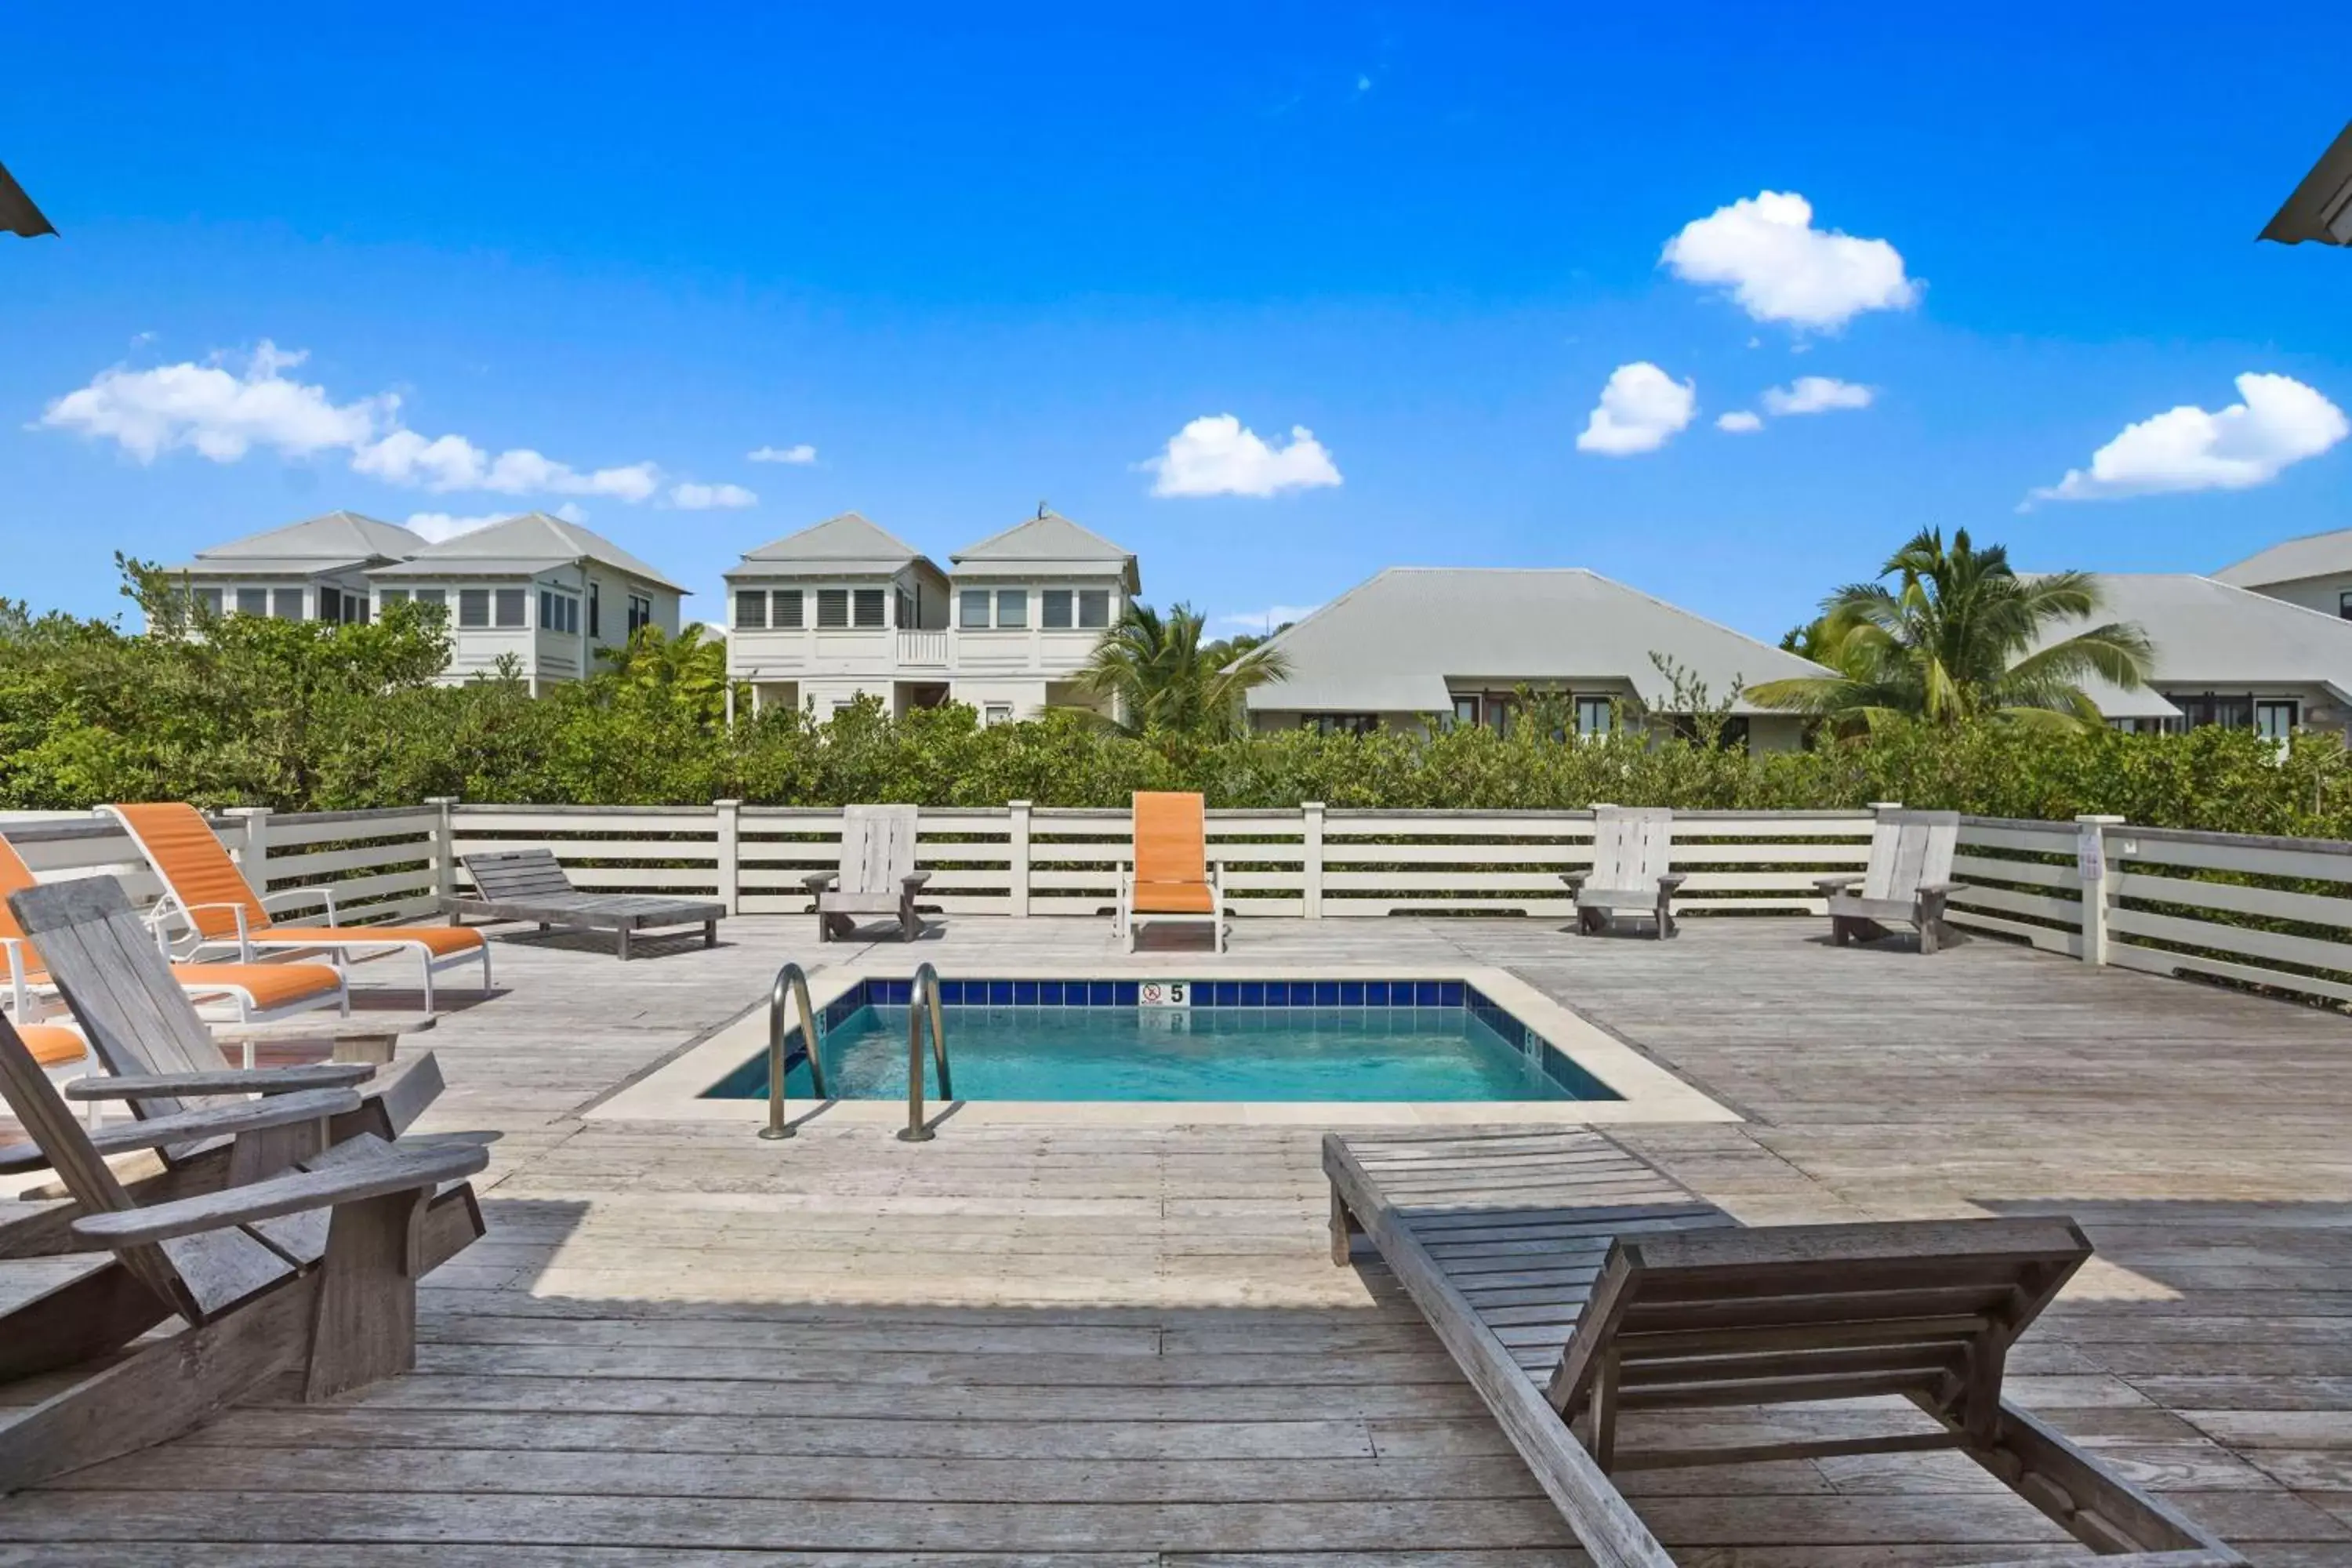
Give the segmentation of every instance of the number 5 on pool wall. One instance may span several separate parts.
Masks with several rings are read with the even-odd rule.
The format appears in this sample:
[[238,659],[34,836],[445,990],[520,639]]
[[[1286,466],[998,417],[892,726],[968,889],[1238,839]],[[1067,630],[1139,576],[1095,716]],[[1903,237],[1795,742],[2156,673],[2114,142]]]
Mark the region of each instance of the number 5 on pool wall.
[[1139,984],[1138,993],[1139,1005],[1144,1008],[1189,1008],[1189,983],[1181,981],[1147,981]]

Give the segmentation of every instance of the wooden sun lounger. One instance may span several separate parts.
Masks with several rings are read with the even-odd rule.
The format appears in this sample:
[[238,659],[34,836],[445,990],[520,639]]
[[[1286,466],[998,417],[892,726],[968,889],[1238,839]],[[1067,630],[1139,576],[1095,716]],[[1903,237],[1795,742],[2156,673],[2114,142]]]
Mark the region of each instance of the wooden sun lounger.
[[[1672,1568],[1674,1562],[1610,1479],[1612,1470],[1951,1447],[1969,1456],[2107,1561],[2146,1568],[2241,1568],[2246,1559],[2000,1395],[2005,1352],[2092,1250],[2077,1227],[2061,1217],[1747,1228],[1601,1134],[1580,1128],[1326,1135],[1323,1165],[1332,1184],[1332,1258],[1348,1263],[1354,1232],[1368,1235],[1600,1568]],[[1886,1434],[1686,1449],[1628,1447],[1619,1437],[1620,1413],[1791,1404],[1878,1394],[1905,1395],[1924,1417]]]
[[[121,1100],[141,1119],[166,1118],[266,1097],[340,1089],[353,1093],[353,1106],[329,1118],[330,1140],[397,1139],[442,1090],[443,1079],[432,1053],[423,1053],[392,1069],[372,1062],[342,1061],[256,1070],[231,1067],[218,1034],[199,1019],[121,891],[111,878],[89,878],[36,887],[13,895],[9,904],[51,959],[54,977],[94,1056],[110,1075],[68,1086],[67,1098],[92,1102]],[[163,1201],[220,1187],[234,1152],[232,1145],[214,1138],[152,1146],[157,1168],[133,1181],[133,1194],[142,1202]],[[0,1257],[38,1256],[68,1247],[69,1213],[53,1208],[25,1213],[0,1226]],[[383,1032],[431,1026],[431,1016],[380,1015],[371,1019],[295,1020],[232,1030],[230,1044],[278,1034],[308,1038],[352,1026]],[[0,1150],[0,1174],[36,1170],[49,1163],[40,1148],[19,1145]],[[436,1262],[480,1235],[478,1214],[437,1242]],[[378,1037],[365,1037],[373,1054]]]
[[471,896],[442,897],[438,905],[455,927],[469,915],[491,920],[535,922],[541,931],[555,927],[613,932],[619,959],[630,959],[633,938],[651,931],[700,925],[705,948],[716,947],[718,921],[726,916],[725,905],[713,900],[657,896],[590,893],[575,889],[551,849],[537,847],[520,850],[479,853],[459,857],[476,889]]
[[[414,1369],[417,1279],[430,1267],[436,1210],[474,1206],[470,1187],[439,1188],[484,1169],[488,1152],[478,1146],[396,1147],[369,1137],[328,1146],[325,1122],[357,1107],[358,1095],[347,1087],[240,1101],[90,1133],[81,1128],[10,1024],[0,1018],[0,1096],[30,1133],[77,1208],[72,1233],[82,1249],[111,1255],[83,1268],[67,1261],[0,1264],[0,1275],[33,1270],[37,1281],[0,1308],[0,1493],[146,1447],[184,1430],[268,1380],[290,1372],[304,1401],[320,1400]],[[106,1157],[173,1142],[232,1140],[226,1186],[165,1203],[142,1203],[118,1180]],[[176,1315],[183,1328],[156,1332]]]

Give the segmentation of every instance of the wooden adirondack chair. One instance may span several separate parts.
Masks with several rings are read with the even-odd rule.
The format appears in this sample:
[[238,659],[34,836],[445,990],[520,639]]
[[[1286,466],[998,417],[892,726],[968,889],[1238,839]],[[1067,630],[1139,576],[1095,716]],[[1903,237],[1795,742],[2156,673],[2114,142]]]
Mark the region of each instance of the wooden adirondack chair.
[[[353,1103],[330,1119],[330,1137],[338,1142],[365,1136],[395,1140],[440,1093],[444,1080],[429,1051],[389,1069],[363,1061],[258,1069],[232,1068],[213,1028],[201,1020],[113,878],[89,878],[39,886],[11,895],[10,907],[49,961],[50,973],[95,1057],[110,1075],[68,1086],[67,1098],[92,1102],[121,1100],[141,1119],[161,1119],[249,1103],[249,1099],[338,1089],[351,1091]],[[161,1169],[133,1184],[142,1202],[169,1201],[221,1186],[235,1151],[216,1137],[154,1144]],[[45,1255],[67,1248],[71,1212],[55,1209],[27,1215],[0,1229],[0,1258]],[[429,1015],[391,1019],[289,1021],[245,1028],[239,1037],[249,1045],[258,1036],[281,1033],[304,1039],[357,1026],[373,1031],[431,1026]],[[429,1242],[434,1262],[444,1260],[481,1235],[478,1212],[468,1207],[451,1211]],[[0,1148],[0,1175],[37,1169],[50,1163],[37,1147]]]
[[1677,934],[1670,901],[1686,876],[1670,871],[1672,810],[1595,805],[1594,860],[1591,868],[1561,874],[1575,896],[1579,931],[1589,934],[1607,931],[1615,916],[1623,912],[1648,916],[1654,921],[1654,935],[1661,940]]
[[520,850],[464,855],[459,858],[474,885],[473,896],[443,897],[438,905],[455,927],[468,914],[488,919],[534,922],[542,932],[554,926],[614,934],[617,956],[625,962],[630,959],[633,938],[651,930],[701,925],[705,948],[717,946],[717,924],[726,914],[725,905],[713,900],[660,896],[584,892],[574,888],[551,849],[537,847]]
[[[352,1089],[328,1089],[216,1106],[89,1133],[79,1126],[11,1024],[0,1018],[0,1096],[27,1131],[79,1210],[71,1227],[80,1248],[112,1254],[77,1270],[51,1263],[0,1263],[5,1272],[41,1270],[39,1284],[0,1314],[0,1493],[173,1436],[278,1373],[295,1373],[304,1400],[321,1399],[414,1368],[416,1289],[435,1207],[473,1203],[470,1188],[436,1189],[484,1169],[488,1152],[478,1146],[396,1147],[370,1137],[329,1146],[325,1123],[358,1107]],[[233,1139],[225,1187],[174,1201],[142,1205],[106,1163],[110,1153]],[[173,1334],[151,1332],[176,1315],[185,1326]]]
[[1866,872],[1816,879],[1815,887],[1825,896],[1833,942],[1842,947],[1855,940],[1874,941],[1889,934],[1882,922],[1890,920],[1911,924],[1918,931],[1921,953],[1933,954],[1954,936],[1944,918],[1948,897],[1961,885],[1949,880],[1958,826],[1958,812],[1893,810],[1881,813],[1874,828]]
[[844,807],[841,856],[838,871],[810,874],[803,881],[813,898],[821,943],[855,933],[856,914],[897,914],[903,938],[910,942],[919,936],[923,925],[915,910],[915,897],[931,874],[915,869],[918,831],[918,807],[899,805],[853,805]]

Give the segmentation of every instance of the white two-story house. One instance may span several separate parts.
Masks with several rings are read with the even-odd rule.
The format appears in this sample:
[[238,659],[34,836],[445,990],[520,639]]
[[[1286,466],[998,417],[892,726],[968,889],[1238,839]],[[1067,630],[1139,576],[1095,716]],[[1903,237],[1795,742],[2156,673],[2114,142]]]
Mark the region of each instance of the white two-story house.
[[1074,682],[1097,642],[1140,586],[1134,555],[1042,507],[1039,515],[952,556],[951,572],[859,515],[846,513],[747,553],[727,575],[731,613],[728,659],[732,679],[750,685],[757,707],[782,705],[812,710],[820,720],[869,694],[894,714],[952,700],[970,704],[990,723],[1032,717],[1050,706],[1097,706]]
[[443,680],[452,685],[495,670],[501,658],[511,655],[534,696],[551,684],[579,679],[595,672],[598,648],[622,647],[639,627],[651,624],[673,637],[679,632],[682,597],[688,592],[594,531],[542,512],[530,512],[417,549],[408,559],[373,569],[367,574],[377,608],[409,600],[446,610],[453,656]]
[[338,510],[200,551],[192,562],[168,569],[184,581],[198,604],[215,614],[241,614],[299,621],[367,622],[371,609],[369,570],[400,562],[427,548],[426,540],[404,528],[348,510]]

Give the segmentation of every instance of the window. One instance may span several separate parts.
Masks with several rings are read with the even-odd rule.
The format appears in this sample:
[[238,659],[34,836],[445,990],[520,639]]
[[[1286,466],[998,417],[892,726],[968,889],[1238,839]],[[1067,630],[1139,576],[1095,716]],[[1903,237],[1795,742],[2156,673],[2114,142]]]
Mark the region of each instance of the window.
[[990,624],[990,593],[983,589],[966,589],[959,595],[959,626],[963,629],[986,629]]
[[766,628],[768,594],[763,590],[739,590],[735,596],[736,605],[735,626],[740,630],[761,630]]
[[627,636],[633,637],[639,629],[653,624],[653,604],[648,597],[632,595],[628,599]]
[[543,588],[540,592],[540,626],[544,630],[560,630],[561,621],[561,613],[552,592]]
[[576,636],[579,626],[579,600],[573,595],[542,588],[541,592],[541,630]]
[[2352,591],[2339,593],[2339,618],[2352,619]]
[[2258,733],[2268,739],[2283,742],[2290,739],[2298,719],[2297,702],[2286,700],[2257,700],[2254,706],[2254,726]]
[[208,615],[218,616],[224,612],[224,591],[216,586],[195,589],[194,595],[194,603],[198,609]]
[[1576,700],[1577,731],[1580,738],[1591,738],[1606,735],[1613,727],[1613,704],[1610,699],[1603,697],[1579,697]]
[[321,585],[319,591],[319,621],[329,623],[338,623],[345,619],[342,595],[339,589],[329,585]]
[[495,625],[501,628],[520,628],[526,626],[528,614],[528,593],[522,588],[501,588],[494,590]]
[[1316,714],[1308,717],[1305,722],[1320,734],[1366,735],[1373,732],[1380,727],[1377,716],[1370,714]]
[[487,628],[490,623],[489,590],[467,587],[458,591],[459,608],[458,624],[461,628]]
[[886,623],[887,593],[882,588],[859,588],[854,591],[855,626],[861,628],[881,628]]
[[1019,628],[1027,626],[1027,590],[1016,589],[998,589],[995,597],[995,620],[998,628]]
[[846,589],[817,589],[817,612],[816,624],[819,629],[845,628],[849,623],[849,595]]
[[1110,624],[1110,594],[1108,589],[1079,590],[1078,596],[1078,625],[1083,629],[1106,629]]
[[991,727],[1010,722],[1013,717],[1011,704],[991,703],[984,706],[982,717],[983,725]]
[[1041,602],[1040,625],[1044,629],[1069,629],[1073,625],[1073,592],[1066,589],[1048,589],[1042,592]]
[[387,609],[394,605],[409,603],[410,590],[396,588],[387,588],[380,591],[381,602]]
[[419,588],[415,591],[415,601],[422,607],[446,612],[446,590],[442,588]]
[[304,619],[304,591],[299,588],[277,589],[272,594],[272,616],[282,620],[298,621]]
[[802,629],[804,624],[803,616],[803,591],[798,589],[776,591],[772,596],[773,616],[772,625],[774,629]]
[[917,629],[919,626],[919,589],[915,596],[901,589],[896,595],[897,626],[903,629]]
[[371,602],[364,595],[346,593],[344,602],[346,621],[366,626],[371,620]]
[[1480,700],[1476,695],[1454,696],[1453,709],[1453,721],[1455,727],[1475,728],[1480,723]]
[[236,602],[237,614],[266,617],[268,612],[268,595],[266,589],[241,589],[236,590]]
[[600,584],[593,580],[588,584],[587,598],[588,634],[593,638],[601,637]]

